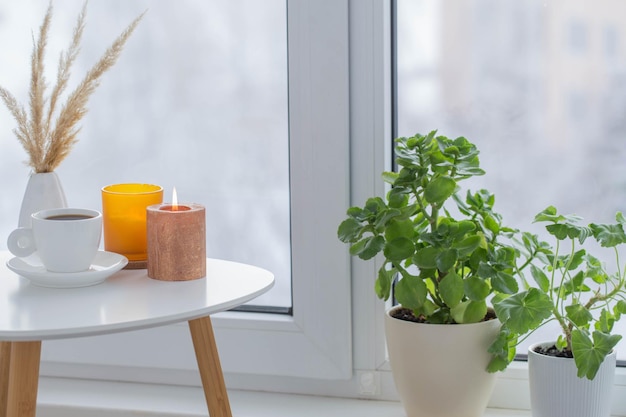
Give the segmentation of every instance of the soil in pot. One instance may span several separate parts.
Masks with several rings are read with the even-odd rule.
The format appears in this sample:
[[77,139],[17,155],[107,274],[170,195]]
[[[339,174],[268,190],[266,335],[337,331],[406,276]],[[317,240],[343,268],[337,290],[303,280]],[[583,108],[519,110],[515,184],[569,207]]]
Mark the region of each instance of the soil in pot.
[[[408,321],[418,323],[429,323],[422,315],[416,316],[411,309],[403,307],[399,307],[390,311],[390,315],[394,318],[405,321]],[[495,311],[489,309],[483,321],[487,321],[491,320],[496,319]]]
[[547,346],[542,346],[540,345],[533,348],[533,351],[539,354],[555,357],[569,358],[572,359],[574,354],[570,351],[565,349],[560,352],[555,345]]

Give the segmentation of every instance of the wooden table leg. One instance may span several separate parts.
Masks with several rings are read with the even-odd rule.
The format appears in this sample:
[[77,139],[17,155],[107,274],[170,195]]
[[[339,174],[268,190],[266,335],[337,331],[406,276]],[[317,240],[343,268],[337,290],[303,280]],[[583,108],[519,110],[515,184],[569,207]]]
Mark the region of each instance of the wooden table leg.
[[9,370],[11,354],[11,342],[0,342],[0,417],[7,417],[7,399],[8,395],[9,375]]
[[7,407],[6,411],[7,417],[35,417],[36,411],[37,396],[41,347],[41,341],[30,341],[28,342],[11,342],[11,353],[9,374],[8,395]]
[[206,317],[192,320],[189,321],[189,325],[197,360],[201,378],[209,413],[211,417],[232,417],[230,406],[217,349],[210,317]]

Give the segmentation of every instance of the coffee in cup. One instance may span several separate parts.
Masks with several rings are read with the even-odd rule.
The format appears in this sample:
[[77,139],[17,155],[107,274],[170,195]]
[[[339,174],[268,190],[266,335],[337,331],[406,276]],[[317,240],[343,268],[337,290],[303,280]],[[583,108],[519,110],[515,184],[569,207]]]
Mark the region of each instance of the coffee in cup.
[[102,228],[102,214],[96,210],[76,208],[61,208],[40,211],[31,215],[32,224],[30,228],[17,228],[9,235],[7,243],[11,253],[18,257],[26,257],[36,252],[47,271],[54,272],[68,273],[84,271],[89,269],[97,253],[100,243]]

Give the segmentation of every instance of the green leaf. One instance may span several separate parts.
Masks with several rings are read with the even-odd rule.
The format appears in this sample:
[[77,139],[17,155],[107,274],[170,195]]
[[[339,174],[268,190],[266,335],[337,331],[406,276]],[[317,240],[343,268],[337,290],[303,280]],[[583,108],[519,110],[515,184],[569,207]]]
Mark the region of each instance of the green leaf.
[[450,311],[442,309],[438,309],[427,318],[428,323],[433,324],[454,324],[454,321],[450,315]]
[[402,212],[396,208],[384,208],[379,211],[376,216],[374,227],[378,230],[384,230],[388,223],[397,217],[401,216]]
[[582,249],[577,251],[566,261],[568,264],[568,270],[572,271],[579,267],[583,262],[586,254],[586,250]]
[[488,372],[492,373],[497,371],[501,371],[505,369],[511,361],[515,358],[517,341],[517,337],[513,334],[504,326],[502,326],[495,341],[490,346],[487,351],[493,355],[487,368]]
[[578,237],[579,242],[582,244],[585,240],[585,239],[593,234],[591,228],[587,227],[583,227]]
[[436,228],[436,234],[438,234],[442,236],[448,235],[455,232],[455,230],[458,230],[458,226],[455,225],[455,223],[453,227],[453,221],[451,218],[445,217],[440,217]]
[[491,279],[491,284],[494,289],[499,292],[507,294],[513,294],[517,292],[519,288],[517,281],[513,276],[504,272],[500,271],[495,274]]
[[484,279],[488,279],[496,275],[497,272],[495,268],[487,263],[488,262],[480,262],[477,271],[478,276]]
[[424,216],[420,212],[416,213],[417,206],[416,204],[412,204],[400,208],[401,215],[400,215],[399,219],[408,219],[413,220],[414,224],[417,225],[424,221]]
[[423,269],[433,269],[437,268],[436,258],[440,251],[436,248],[431,246],[428,246],[423,248],[416,251],[416,253],[413,257],[413,262],[418,268]]
[[426,300],[427,294],[427,290],[426,285],[421,278],[410,275],[407,275],[398,281],[395,287],[395,296],[398,302],[404,307],[412,309],[417,309],[421,308]]
[[515,264],[515,260],[517,256],[515,249],[511,247],[499,247],[495,249],[495,258],[498,263],[504,264],[508,266],[512,264]]
[[473,301],[469,300],[460,303],[450,310],[452,316],[455,321],[460,324],[467,323],[476,323],[483,320],[487,313],[487,306],[485,301]]
[[458,147],[454,146],[449,146],[441,151],[444,152],[442,153],[457,156],[459,155],[459,151]]
[[468,233],[473,231],[476,230],[476,225],[473,221],[469,220],[462,220],[458,222],[458,224],[459,228],[457,234],[458,232],[458,236],[463,236]]
[[458,257],[464,257],[470,254],[479,247],[482,241],[482,237],[477,235],[469,236],[453,246],[458,252]]
[[369,236],[359,241],[350,247],[350,254],[358,257],[364,260],[370,259],[377,255],[383,248],[385,245],[385,239],[381,236]]
[[347,215],[359,221],[363,221],[366,220],[372,216],[372,213],[359,207],[350,207],[347,211]]
[[505,370],[508,366],[510,362],[506,358],[498,356],[492,356],[492,357],[489,363],[488,362],[487,370],[489,373],[493,373]]
[[518,334],[524,334],[540,325],[545,320],[549,318],[552,314],[553,305],[549,297],[544,293],[535,288],[531,288],[527,291],[518,293],[509,297],[494,303],[494,308],[499,319],[509,327],[514,332]]
[[405,237],[400,237],[387,242],[384,248],[384,254],[386,258],[392,261],[401,261],[412,257],[415,252],[415,246],[411,240]]
[[575,329],[572,333],[572,349],[576,366],[578,370],[577,375],[579,378],[585,377],[590,380],[594,379],[600,366],[606,357],[613,349],[621,339],[622,335],[612,335],[597,331],[593,331],[593,343],[587,334],[582,331]]
[[563,240],[567,238],[573,239],[579,237],[582,231],[582,227],[576,225],[559,223],[557,224],[551,224],[546,226],[546,230],[555,237],[559,240]]
[[452,270],[440,281],[439,286],[439,290],[441,297],[446,305],[450,307],[454,307],[460,303],[463,298],[464,294],[464,286],[463,279]]
[[592,314],[582,305],[578,303],[565,307],[568,319],[570,319],[576,326],[583,327],[587,325],[593,318]]
[[365,206],[365,210],[369,211],[370,213],[375,214],[382,210],[386,208],[386,205],[383,200],[379,197],[372,197],[368,199],[367,200]]
[[427,299],[426,299],[423,305],[420,309],[414,310],[416,311],[420,314],[422,314],[426,317],[429,317],[434,314],[437,309],[437,307],[431,300]]
[[436,258],[436,264],[438,269],[443,272],[446,272],[453,268],[456,263],[458,259],[458,252],[454,249],[447,249],[438,254]]
[[473,163],[459,163],[457,166],[457,174],[459,175],[470,176],[480,176],[485,174],[484,170],[478,167]]
[[531,267],[531,274],[534,280],[543,292],[548,292],[550,287],[550,282],[546,274],[540,269],[534,265],[531,264],[530,269]]
[[407,205],[409,200],[409,195],[406,189],[402,187],[393,187],[387,195],[387,199],[390,207],[397,208],[403,207]]
[[401,219],[395,218],[390,220],[385,230],[385,237],[387,241],[391,241],[397,238],[404,237],[412,240],[415,235],[415,231],[413,227],[413,222],[409,219]]
[[563,216],[557,216],[557,211],[555,207],[553,206],[549,206],[541,212],[536,215],[534,221],[535,222],[541,222],[546,221],[555,222],[564,219]]
[[396,273],[398,271],[394,268],[387,270],[384,264],[379,270],[377,279],[375,283],[375,292],[379,298],[386,301],[389,298],[393,279]]
[[[478,272],[481,264],[485,264],[487,258],[488,252],[481,246],[472,253],[469,260],[469,265],[471,269]],[[482,278],[486,278],[480,275],[480,272],[479,275]],[[490,275],[487,278],[488,278],[492,275]]]
[[484,219],[485,227],[489,230],[495,235],[499,234],[500,230],[500,226],[496,220],[491,216],[490,215],[486,215]]
[[557,214],[557,210],[554,206],[550,206],[544,210],[536,215],[534,221],[537,222],[547,222],[558,223],[565,222],[570,224],[574,224],[582,219],[581,217],[574,215],[565,215]]
[[619,300],[615,306],[614,308],[615,312],[619,312],[621,314],[626,314],[626,301],[622,300]]
[[593,232],[594,238],[600,243],[602,247],[613,247],[618,245],[622,243],[626,243],[626,235],[621,224],[609,225],[605,225],[591,224],[590,227]]
[[356,220],[352,218],[348,218],[339,225],[337,233],[339,240],[345,243],[351,242],[358,237],[362,229],[361,223]]
[[606,283],[610,278],[604,269],[604,265],[600,260],[593,256],[588,254],[586,257],[586,268],[585,275],[590,278],[595,282],[599,284]]
[[464,280],[464,290],[467,296],[470,300],[477,301],[485,300],[488,295],[490,294],[491,288],[487,281],[484,280],[477,276],[474,275],[469,277]]
[[577,272],[571,279],[567,281],[563,284],[563,288],[565,291],[565,295],[577,292],[585,292],[590,291],[589,287],[585,285],[584,280],[585,282],[585,276],[583,270]]
[[389,184],[393,185],[395,181],[398,177],[398,173],[394,172],[384,171],[381,176],[384,181]]
[[441,176],[431,181],[426,187],[424,191],[424,197],[427,202],[431,204],[435,204],[439,205],[442,203],[454,193],[456,189],[456,181],[449,177],[445,176]]
[[[595,329],[602,332],[606,333],[610,333],[612,331],[614,324],[617,318],[607,310],[603,308],[598,319],[595,323]],[[618,312],[618,314],[622,314]]]

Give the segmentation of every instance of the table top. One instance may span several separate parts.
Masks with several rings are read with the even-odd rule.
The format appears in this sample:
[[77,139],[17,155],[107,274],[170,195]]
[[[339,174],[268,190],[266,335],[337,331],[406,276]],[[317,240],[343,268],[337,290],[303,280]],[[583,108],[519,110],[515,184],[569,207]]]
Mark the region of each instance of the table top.
[[153,327],[203,317],[238,306],[269,290],[274,285],[274,277],[271,272],[254,266],[216,259],[207,259],[207,277],[189,281],[160,281],[149,278],[146,270],[123,270],[116,273],[100,284],[88,287],[62,289],[38,287],[8,269],[5,264],[13,256],[8,252],[0,250],[0,341],[21,341],[55,339],[96,335]]

